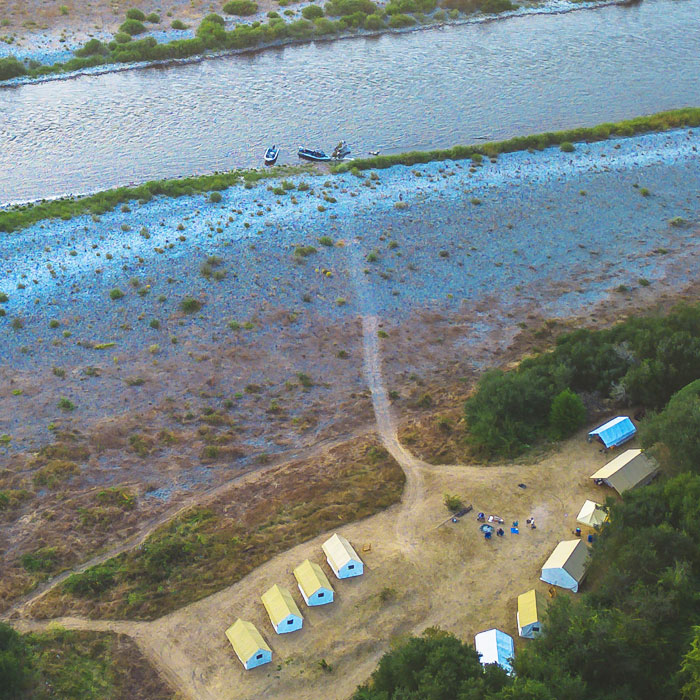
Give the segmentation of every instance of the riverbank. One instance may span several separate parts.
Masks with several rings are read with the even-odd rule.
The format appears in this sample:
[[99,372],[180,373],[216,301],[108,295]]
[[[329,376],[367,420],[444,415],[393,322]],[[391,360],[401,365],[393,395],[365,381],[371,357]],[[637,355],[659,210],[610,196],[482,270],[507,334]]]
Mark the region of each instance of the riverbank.
[[[154,29],[141,34],[133,44],[134,48],[150,38],[154,43],[152,49],[144,49],[145,61],[132,57],[119,58],[119,62],[112,62],[96,51],[81,59],[76,58],[75,52],[85,45],[82,33],[80,40],[68,41],[63,34],[57,41],[43,33],[28,36],[19,47],[12,41],[0,42],[0,60],[16,58],[25,66],[26,75],[19,75],[0,81],[0,88],[70,79],[83,75],[100,75],[127,70],[188,64],[207,59],[255,53],[265,50],[314,42],[329,42],[361,37],[375,37],[387,34],[397,34],[453,26],[484,23],[516,17],[545,14],[562,14],[584,9],[591,9],[628,4],[627,0],[544,0],[544,2],[527,2],[511,10],[505,10],[498,13],[465,13],[455,9],[447,13],[440,8],[425,14],[399,15],[405,19],[395,22],[385,15],[387,22],[379,21],[380,27],[364,27],[355,23],[348,26],[343,17],[334,23],[324,19],[325,23],[315,25],[301,18],[306,2],[286,9],[283,17],[276,13],[277,17],[268,24],[272,34],[288,34],[273,29],[273,22],[281,22],[287,27],[296,22],[291,35],[272,39],[259,32],[258,38],[253,39],[251,34],[241,38],[242,45],[235,48],[206,49],[204,44],[184,47],[185,43],[195,41],[198,34],[191,29],[181,30]],[[266,12],[243,20],[237,19],[225,21],[225,28],[230,34],[238,28],[257,31],[265,28]],[[107,44],[112,38],[108,32],[88,34],[92,39]],[[383,12],[389,0],[378,0],[376,6]]]
[[[471,159],[475,166],[482,164],[485,157],[494,160],[501,154],[535,150],[540,151],[555,145],[565,152],[573,152],[577,144],[603,141],[611,137],[626,138],[649,132],[659,132],[686,127],[700,126],[700,108],[687,108],[664,112],[615,123],[607,123],[592,127],[518,137],[504,141],[467,146],[455,146],[450,149],[420,152],[413,152],[348,161],[331,167],[335,175],[349,171],[357,175],[361,170],[390,168],[396,165],[408,166],[436,161],[455,161]],[[230,172],[171,180],[152,181],[136,187],[126,187],[77,198],[70,197],[52,201],[0,208],[0,232],[12,233],[24,229],[45,219],[59,218],[65,221],[86,214],[99,216],[113,210],[117,205],[137,200],[144,203],[158,196],[176,198],[214,191],[218,192],[237,185],[243,185],[248,188],[261,181],[295,175],[323,175],[323,171],[308,164],[295,167],[285,166],[255,170],[235,170]]]

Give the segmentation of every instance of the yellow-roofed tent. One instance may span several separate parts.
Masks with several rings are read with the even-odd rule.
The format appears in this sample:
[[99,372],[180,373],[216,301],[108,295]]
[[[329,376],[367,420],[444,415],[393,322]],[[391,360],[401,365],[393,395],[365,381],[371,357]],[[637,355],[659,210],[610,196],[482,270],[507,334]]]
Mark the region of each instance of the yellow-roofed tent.
[[542,567],[541,580],[554,585],[577,592],[580,584],[585,576],[588,556],[587,547],[581,539],[560,542]]
[[542,631],[541,615],[547,605],[545,599],[537,590],[533,589],[518,596],[516,617],[517,621],[519,636],[526,638],[534,638],[540,635]]
[[312,606],[324,605],[333,602],[334,590],[320,566],[307,559],[301,564],[295,568],[293,572],[298,584],[301,593],[307,605]]
[[363,575],[363,562],[347,539],[336,533],[322,545],[328,564],[338,579],[341,579]]
[[270,662],[272,654],[271,649],[264,640],[253,623],[239,619],[226,630],[226,635],[232,645],[235,652],[241,662],[247,670],[251,669]]
[[303,618],[289,590],[278,585],[274,585],[263,594],[261,598],[264,606],[277,633],[281,634],[295,631],[302,628],[303,622]]
[[631,449],[625,451],[589,477],[598,483],[604,483],[613,488],[621,494],[627,491],[648,483],[655,477],[659,470],[658,464],[655,460],[640,449]]
[[608,513],[605,507],[591,500],[586,500],[576,518],[577,522],[590,527],[599,527],[608,519]]

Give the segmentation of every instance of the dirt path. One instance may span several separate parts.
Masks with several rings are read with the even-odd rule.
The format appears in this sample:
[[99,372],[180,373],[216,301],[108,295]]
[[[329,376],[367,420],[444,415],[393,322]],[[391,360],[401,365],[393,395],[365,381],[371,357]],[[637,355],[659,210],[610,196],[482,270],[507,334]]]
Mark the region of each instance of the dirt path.
[[406,481],[402,497],[400,514],[396,519],[395,533],[397,540],[409,556],[415,556],[416,550],[417,531],[413,513],[425,495],[424,481],[422,471],[423,463],[417,459],[400,444],[398,437],[397,424],[394,417],[383,377],[379,345],[379,318],[373,315],[364,315],[362,319],[365,377],[371,392],[376,421],[376,429],[385,447],[404,470],[406,477]]

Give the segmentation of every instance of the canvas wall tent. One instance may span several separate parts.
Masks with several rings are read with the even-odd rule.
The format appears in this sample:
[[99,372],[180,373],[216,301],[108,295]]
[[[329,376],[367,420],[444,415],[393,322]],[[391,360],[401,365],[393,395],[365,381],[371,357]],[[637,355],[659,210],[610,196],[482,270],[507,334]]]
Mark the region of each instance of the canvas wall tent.
[[636,432],[636,428],[628,416],[618,416],[588,433],[589,440],[598,437],[605,446],[607,448],[615,447],[620,445],[632,438]]
[[273,626],[278,634],[292,632],[302,628],[303,622],[303,618],[289,590],[278,585],[274,585],[262,595],[262,602],[267,611]]
[[541,615],[546,607],[546,600],[537,590],[533,589],[518,596],[516,617],[519,636],[526,638],[534,638],[540,635],[542,630]]
[[226,635],[233,647],[236,654],[243,665],[248,670],[270,662],[272,654],[271,650],[262,637],[255,626],[250,622],[237,619],[235,623],[226,630]]
[[298,583],[299,589],[307,605],[312,606],[323,605],[333,602],[334,591],[321,568],[316,564],[307,559],[304,562],[294,569],[293,573]]
[[640,449],[630,449],[619,455],[590,477],[596,481],[600,481],[613,488],[621,494],[626,491],[650,482],[659,471],[658,463]]
[[341,579],[363,575],[363,562],[350,544],[347,539],[337,534],[335,534],[322,545],[327,561],[337,578]]
[[588,555],[587,547],[581,539],[560,542],[542,567],[541,580],[551,584],[577,592],[580,584],[585,575]]
[[586,500],[576,518],[577,522],[590,527],[600,527],[608,518],[608,510],[603,506],[590,500]]
[[480,660],[482,665],[493,664],[497,664],[510,674],[513,670],[511,661],[514,657],[514,641],[510,636],[498,629],[492,629],[475,634],[475,649],[480,655]]

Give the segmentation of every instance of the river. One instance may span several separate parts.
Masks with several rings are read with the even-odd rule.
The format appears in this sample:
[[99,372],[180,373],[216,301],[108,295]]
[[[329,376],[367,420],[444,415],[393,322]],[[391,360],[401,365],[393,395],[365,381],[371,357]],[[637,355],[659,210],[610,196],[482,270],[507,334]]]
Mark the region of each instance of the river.
[[134,182],[260,165],[265,147],[273,141],[282,147],[280,162],[295,162],[298,145],[329,149],[343,137],[358,155],[433,148],[622,119],[666,109],[700,104],[700,0],[648,0],[633,7],[612,6],[557,15],[535,15],[394,35],[301,45],[165,68],[148,68],[0,90],[0,204],[99,190]]

